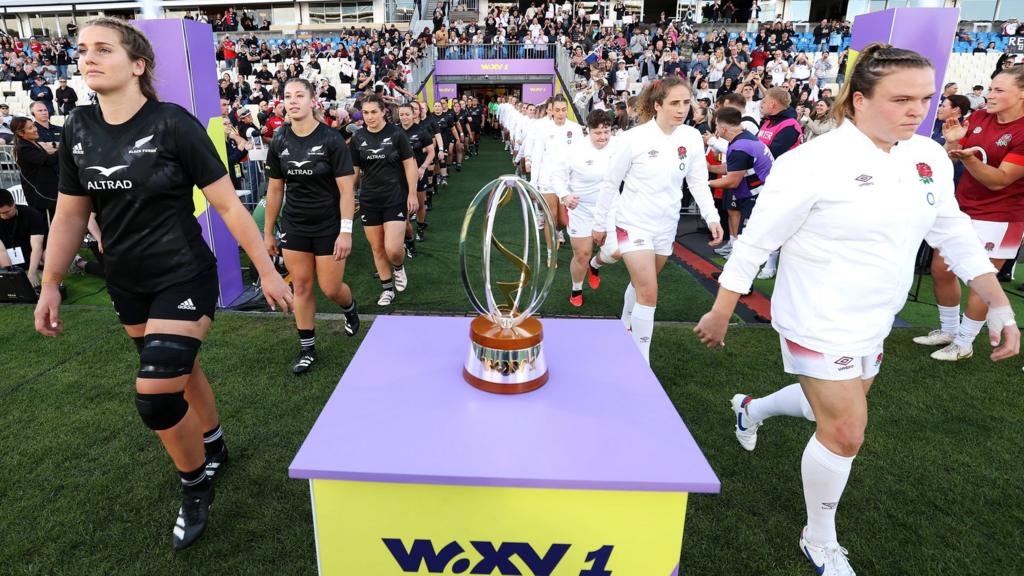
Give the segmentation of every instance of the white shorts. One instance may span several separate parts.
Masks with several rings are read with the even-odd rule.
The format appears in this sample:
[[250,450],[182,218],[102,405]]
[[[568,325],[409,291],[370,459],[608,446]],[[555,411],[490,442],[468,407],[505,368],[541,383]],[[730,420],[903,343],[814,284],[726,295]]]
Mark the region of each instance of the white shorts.
[[839,355],[830,355],[814,351],[788,340],[780,335],[780,341],[785,373],[801,375],[822,380],[838,381],[856,379],[869,379],[878,375],[884,357],[883,342],[879,342],[875,351],[865,356]]
[[990,259],[1006,260],[1015,258],[1024,237],[1024,222],[995,222],[976,220],[971,220],[980,241]]
[[619,252],[623,255],[632,252],[648,250],[653,250],[656,255],[665,256],[671,256],[676,232],[674,228],[660,233],[656,233],[637,228],[625,228],[618,226],[615,229]]
[[568,218],[567,232],[571,238],[580,238],[591,237],[593,228],[594,211],[596,207],[596,202],[587,202],[580,198],[576,208],[567,210]]

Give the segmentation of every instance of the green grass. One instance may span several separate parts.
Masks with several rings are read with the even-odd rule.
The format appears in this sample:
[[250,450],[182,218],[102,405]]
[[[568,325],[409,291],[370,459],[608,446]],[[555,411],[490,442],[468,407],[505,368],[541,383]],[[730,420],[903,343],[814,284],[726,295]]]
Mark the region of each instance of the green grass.
[[[362,340],[345,337],[339,321],[318,321],[320,361],[312,374],[297,380],[288,371],[296,346],[293,321],[274,315],[220,314],[203,351],[203,364],[215,389],[233,459],[222,477],[208,533],[192,549],[175,555],[167,542],[178,503],[178,480],[156,437],[139,422],[132,401],[136,355],[104,299],[98,282],[76,278],[69,298],[103,306],[67,306],[63,311],[67,332],[57,340],[34,334],[30,306],[0,306],[0,336],[6,361],[0,376],[0,575],[317,574],[307,483],[287,478],[287,467]],[[978,340],[975,359],[953,365],[933,363],[910,339],[926,330],[896,330],[887,342],[885,366],[870,397],[871,419],[864,448],[857,460],[838,516],[839,534],[860,574],[1020,574],[1024,563],[1018,550],[1024,518],[1018,459],[1024,436],[1020,420],[1020,359],[992,365],[984,338]],[[757,451],[747,454],[735,442],[727,401],[736,391],[762,395],[795,381],[782,372],[776,333],[767,327],[733,326],[725,350],[707,351],[696,342],[689,327],[659,324],[652,344],[652,365],[668,395],[722,481],[721,495],[693,495],[687,515],[682,565],[685,574],[802,575],[813,573],[796,549],[804,516],[799,475],[800,456],[814,425],[799,419],[775,418],[762,429]],[[431,215],[435,223],[418,259],[410,263],[411,290],[397,301],[396,312],[468,312],[455,264],[455,224],[473,191],[505,167],[494,149],[466,164],[461,183],[443,194]],[[693,320],[708,307],[710,295],[679,268],[670,264],[663,273],[659,320]],[[587,293],[586,314],[618,315],[626,274],[618,267],[608,270],[602,290]],[[359,244],[348,275],[363,302],[376,296],[366,244]],[[563,251],[555,293],[543,309],[550,314],[571,313],[565,299],[568,251]]]

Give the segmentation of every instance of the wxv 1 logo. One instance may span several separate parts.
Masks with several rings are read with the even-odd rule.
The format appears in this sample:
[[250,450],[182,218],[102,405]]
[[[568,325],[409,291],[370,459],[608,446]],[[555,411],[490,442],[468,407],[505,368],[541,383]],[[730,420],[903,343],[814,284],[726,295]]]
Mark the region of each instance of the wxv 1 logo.
[[[550,576],[560,564],[570,548],[570,544],[552,544],[542,556],[527,542],[503,542],[496,545],[489,541],[472,541],[468,544],[481,558],[474,564],[467,556],[471,552],[456,541],[450,542],[438,551],[431,540],[415,539],[408,549],[400,538],[384,538],[383,542],[402,571],[406,573],[420,574],[423,566],[430,575],[444,573],[450,569],[454,574],[498,574],[502,576],[520,576],[524,574],[511,559],[516,558],[529,569],[528,576]],[[593,564],[579,572],[579,576],[612,576],[612,571],[605,570],[614,547],[607,545],[586,554],[586,561]]]

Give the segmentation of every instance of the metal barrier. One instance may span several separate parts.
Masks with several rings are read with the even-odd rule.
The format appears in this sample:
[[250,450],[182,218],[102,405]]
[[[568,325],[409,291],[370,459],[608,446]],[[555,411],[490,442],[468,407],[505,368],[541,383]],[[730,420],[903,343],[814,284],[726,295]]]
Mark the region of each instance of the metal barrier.
[[555,64],[556,62],[556,69],[563,83],[563,87],[571,100],[575,100],[577,93],[577,79],[576,72],[571,63],[571,51],[564,46],[558,45],[556,49]]
[[441,47],[437,46],[437,59],[442,60],[510,59],[550,59],[555,58],[557,43],[543,43],[539,44],[527,43],[511,43],[509,44],[460,44]]
[[14,158],[14,147],[9,145],[0,145],[0,187],[8,189],[17,186],[20,190],[21,180],[21,174]]

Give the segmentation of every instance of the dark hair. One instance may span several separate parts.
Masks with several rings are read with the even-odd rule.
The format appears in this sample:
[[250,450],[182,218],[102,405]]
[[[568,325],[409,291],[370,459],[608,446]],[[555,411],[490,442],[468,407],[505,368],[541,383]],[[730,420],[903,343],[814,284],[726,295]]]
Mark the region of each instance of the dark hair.
[[971,104],[969,99],[965,96],[957,94],[948,97],[947,99],[950,103],[950,106],[959,110],[961,117],[965,116],[971,112]]
[[312,100],[316,96],[316,91],[313,85],[309,80],[302,78],[292,78],[286,81],[285,86],[286,87],[291,84],[301,84],[310,96]]
[[130,60],[134,61],[141,59],[146,63],[142,75],[138,78],[140,90],[145,97],[155,101],[159,99],[154,85],[155,53],[149,40],[143,32],[125,20],[111,17],[101,17],[89,22],[84,28],[95,26],[104,27],[118,32],[121,38],[121,45],[125,49]]
[[881,43],[872,43],[865,47],[858,56],[853,67],[835,100],[832,110],[833,116],[837,124],[841,124],[846,118],[854,118],[853,95],[858,92],[867,97],[871,97],[878,83],[889,74],[897,70],[934,68],[930,60],[916,52]]
[[717,100],[720,108],[722,104],[730,104],[741,109],[745,109],[747,102],[746,97],[737,92],[731,92],[725,94]]
[[375,94],[367,96],[360,104],[359,108],[360,112],[364,110],[366,104],[375,104],[382,111],[380,112],[385,112],[387,109],[386,103],[382,97]]
[[741,125],[742,121],[742,113],[737,109],[730,107],[720,107],[715,114],[716,123],[732,127],[737,127]]
[[4,188],[0,188],[0,207],[14,206],[15,202],[13,195],[10,191]]
[[689,82],[673,75],[657,80],[648,84],[643,90],[639,96],[637,108],[638,115],[641,122],[646,122],[655,117],[656,112],[655,105],[663,103],[669,91],[673,88],[679,86],[683,86],[689,93],[692,97],[693,90]]
[[596,129],[603,126],[607,126],[609,127],[613,125],[613,119],[608,113],[602,110],[593,110],[587,117],[586,124],[589,129]]
[[[15,145],[24,140],[19,133],[27,127],[35,124],[33,119],[18,116],[11,121],[10,128],[14,135]],[[18,159],[18,154],[17,147],[15,147],[13,155],[16,162]]]

